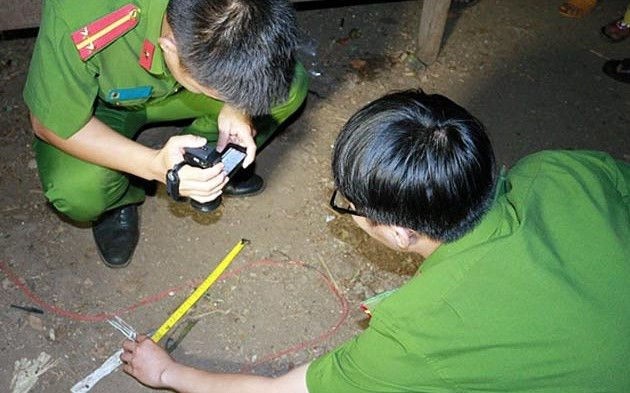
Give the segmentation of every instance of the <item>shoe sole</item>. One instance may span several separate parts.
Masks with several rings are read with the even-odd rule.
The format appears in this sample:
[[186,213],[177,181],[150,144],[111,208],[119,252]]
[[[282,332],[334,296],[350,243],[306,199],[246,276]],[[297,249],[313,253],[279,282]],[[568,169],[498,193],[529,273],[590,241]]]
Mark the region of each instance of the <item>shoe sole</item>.
[[225,192],[221,195],[229,198],[244,198],[256,196],[262,193],[266,188],[266,184],[264,184],[260,189],[256,191],[251,193],[239,194],[229,194]]

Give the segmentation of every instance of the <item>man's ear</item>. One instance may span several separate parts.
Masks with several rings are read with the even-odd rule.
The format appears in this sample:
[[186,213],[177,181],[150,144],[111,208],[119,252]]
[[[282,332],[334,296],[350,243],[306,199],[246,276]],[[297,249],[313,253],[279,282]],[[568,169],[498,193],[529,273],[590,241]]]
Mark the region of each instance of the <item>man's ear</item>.
[[404,250],[408,250],[410,246],[414,245],[418,239],[416,232],[410,229],[398,226],[392,226],[391,229],[392,229],[395,241],[399,249]]
[[162,50],[167,53],[172,55],[176,55],[177,57],[177,48],[174,39],[175,38],[171,35],[166,35],[168,36],[163,36],[158,38],[158,42]]

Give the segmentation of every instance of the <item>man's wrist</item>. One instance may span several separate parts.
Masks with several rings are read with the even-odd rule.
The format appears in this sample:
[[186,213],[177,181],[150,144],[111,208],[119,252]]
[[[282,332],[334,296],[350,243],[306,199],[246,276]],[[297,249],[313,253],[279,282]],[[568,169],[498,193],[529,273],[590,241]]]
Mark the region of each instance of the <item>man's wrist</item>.
[[174,165],[173,168],[168,170],[166,174],[166,189],[167,193],[170,197],[176,201],[178,201],[182,198],[179,192],[180,185],[179,170],[186,164],[184,160]]
[[176,389],[177,391],[177,386],[176,382],[181,378],[179,375],[181,371],[181,367],[186,367],[173,361],[164,368],[160,374],[159,378],[160,382],[164,388],[171,389]]
[[166,172],[170,169],[166,167],[166,163],[161,150],[157,150],[151,149],[151,152],[146,156],[145,161],[145,167],[147,172],[146,176],[146,180],[157,181],[164,183],[165,182]]

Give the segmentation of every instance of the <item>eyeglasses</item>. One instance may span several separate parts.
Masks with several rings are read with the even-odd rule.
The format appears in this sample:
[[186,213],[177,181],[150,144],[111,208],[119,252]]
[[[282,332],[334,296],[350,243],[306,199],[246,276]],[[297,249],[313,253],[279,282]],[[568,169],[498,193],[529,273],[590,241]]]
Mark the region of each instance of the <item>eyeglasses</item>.
[[[343,195],[338,192],[338,189],[335,189],[331,197],[330,202],[330,207],[335,211],[341,214],[347,214],[365,217],[365,214],[358,211],[352,208],[352,203],[343,197]],[[348,206],[346,207],[340,206],[340,204]]]

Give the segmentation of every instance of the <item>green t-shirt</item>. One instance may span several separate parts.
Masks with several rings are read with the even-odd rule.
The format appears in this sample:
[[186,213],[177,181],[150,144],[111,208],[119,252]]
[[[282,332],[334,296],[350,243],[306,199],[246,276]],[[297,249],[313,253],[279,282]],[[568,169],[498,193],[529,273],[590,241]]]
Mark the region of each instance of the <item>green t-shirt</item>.
[[[138,108],[148,101],[154,102],[177,92],[179,86],[166,67],[158,41],[168,0],[135,0],[131,3],[137,7],[137,24],[84,60],[80,57],[76,42],[72,38],[74,33],[96,22],[105,20],[92,35],[107,31],[109,26],[114,26],[116,21],[112,14],[131,2],[128,0],[77,1],[65,0],[46,0],[44,4],[40,29],[30,66],[24,93],[24,99],[31,112],[48,128],[63,138],[70,137],[88,122],[94,112],[94,107],[98,102],[116,107]],[[148,66],[143,67],[140,60],[147,55]]]
[[630,165],[616,161],[601,152],[539,152],[521,160],[500,183],[500,192],[491,209],[474,229],[459,240],[441,246],[422,265],[417,276],[376,306],[368,329],[337,349],[313,362],[306,373],[309,393],[403,392],[630,392],[630,332]]

